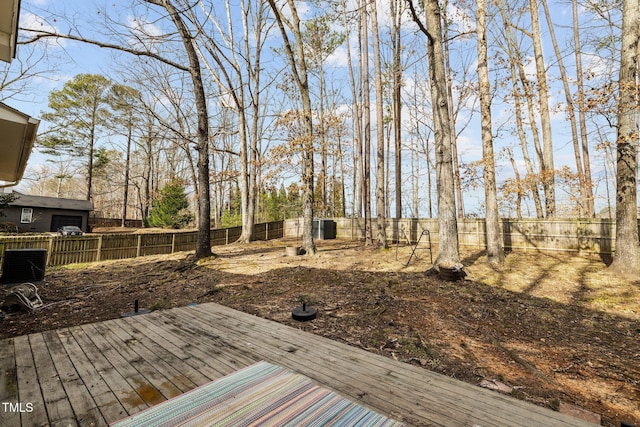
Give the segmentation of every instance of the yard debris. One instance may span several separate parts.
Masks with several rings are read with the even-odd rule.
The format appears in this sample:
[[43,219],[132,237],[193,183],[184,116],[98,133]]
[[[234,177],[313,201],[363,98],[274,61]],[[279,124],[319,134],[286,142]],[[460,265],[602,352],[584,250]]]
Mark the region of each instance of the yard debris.
[[511,394],[513,392],[514,388],[494,379],[488,380],[484,378],[480,384],[481,387],[507,394]]
[[[483,378],[500,380],[513,388],[512,396],[552,408],[561,400],[579,405],[602,416],[603,425],[614,425],[624,413],[626,422],[640,427],[637,392],[640,326],[640,289],[637,284],[605,276],[606,265],[599,256],[513,251],[498,271],[487,264],[483,251],[463,248],[464,269],[472,268],[475,281],[445,282],[434,275],[425,277],[425,263],[412,261],[409,267],[387,262],[394,255],[347,239],[318,241],[319,252],[316,257],[282,258],[282,250],[288,239],[280,247],[264,241],[215,247],[219,258],[200,261],[197,268],[175,273],[186,253],[158,255],[84,265],[74,268],[51,268],[45,285],[37,284],[45,306],[33,312],[23,310],[7,313],[0,325],[0,339],[109,319],[131,310],[131,301],[162,301],[162,310],[197,303],[215,302],[392,358],[392,351],[398,359],[478,386]],[[315,321],[303,323],[291,320],[291,311],[300,296],[311,293],[322,312]],[[575,290],[588,283],[590,298],[575,298]],[[401,246],[407,259],[411,249]],[[0,306],[6,289],[0,288]],[[395,349],[393,338],[402,346]],[[632,335],[617,333],[632,330]]]
[[10,308],[14,306],[18,306],[29,311],[42,307],[43,303],[38,293],[38,288],[32,283],[26,283],[15,285],[8,289],[7,293],[6,293],[4,302],[1,306]]
[[602,420],[601,415],[587,410],[583,408],[577,406],[560,400],[558,411],[561,413],[567,414],[579,419],[584,420],[597,425],[601,425]]

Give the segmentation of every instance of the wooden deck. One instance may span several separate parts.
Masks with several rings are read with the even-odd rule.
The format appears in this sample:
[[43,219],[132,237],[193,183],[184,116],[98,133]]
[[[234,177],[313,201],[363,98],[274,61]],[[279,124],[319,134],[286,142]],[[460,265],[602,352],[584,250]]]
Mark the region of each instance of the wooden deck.
[[306,376],[352,400],[410,425],[479,426],[581,426],[592,425],[577,419],[412,366],[212,303],[176,309],[14,338],[0,341],[0,426],[32,426],[57,425],[103,426],[260,360],[278,364]]

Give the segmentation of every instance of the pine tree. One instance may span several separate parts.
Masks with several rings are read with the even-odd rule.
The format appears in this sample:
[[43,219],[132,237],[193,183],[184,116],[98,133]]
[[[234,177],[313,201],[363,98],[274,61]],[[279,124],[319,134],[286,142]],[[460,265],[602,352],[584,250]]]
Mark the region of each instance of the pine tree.
[[172,228],[178,229],[186,226],[193,220],[193,216],[189,211],[189,203],[183,186],[180,182],[173,181],[160,190],[160,195],[154,200],[150,215],[147,219],[147,225],[151,227]]
[[45,148],[45,153],[55,155],[67,154],[73,157],[83,158],[86,162],[86,199],[91,201],[92,193],[93,173],[94,169],[93,165],[98,137],[98,130],[108,120],[109,114],[106,103],[107,94],[111,86],[111,81],[102,75],[86,74],[79,74],[65,84],[61,90],[51,92],[49,96],[49,107],[51,111],[42,115],[43,119],[53,123],[52,131],[39,143]]

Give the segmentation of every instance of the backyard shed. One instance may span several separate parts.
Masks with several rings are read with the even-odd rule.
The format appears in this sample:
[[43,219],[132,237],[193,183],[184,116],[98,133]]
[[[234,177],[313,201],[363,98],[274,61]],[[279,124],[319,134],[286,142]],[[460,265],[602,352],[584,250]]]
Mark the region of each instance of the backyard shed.
[[62,226],[73,225],[80,227],[83,231],[87,232],[89,214],[93,209],[92,201],[27,195],[14,192],[17,197],[4,211],[5,216],[2,220],[16,225],[19,232],[54,232]]

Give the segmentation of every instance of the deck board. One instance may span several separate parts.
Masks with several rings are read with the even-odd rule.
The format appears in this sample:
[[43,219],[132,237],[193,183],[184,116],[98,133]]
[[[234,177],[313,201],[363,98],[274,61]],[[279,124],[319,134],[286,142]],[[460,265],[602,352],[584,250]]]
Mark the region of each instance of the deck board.
[[86,387],[74,366],[55,331],[49,331],[42,334],[56,371],[63,387],[63,393],[58,393],[58,398],[62,400],[68,400],[71,406],[72,412],[71,417],[77,420],[78,425],[97,426],[105,426],[106,422],[100,412],[93,398]]
[[[122,418],[127,414],[124,408],[87,355],[92,353],[88,348],[86,354],[69,329],[62,329],[55,332],[63,347],[67,354],[70,363],[72,364],[89,395],[84,398],[91,398],[95,403],[101,416],[105,423]],[[97,426],[102,424],[101,420],[96,420]]]
[[[0,402],[16,405],[19,402],[17,382],[17,374],[14,348],[13,343],[13,339],[8,339],[6,345],[0,345]],[[20,425],[20,412],[5,412],[0,419],[0,427]],[[0,411],[4,409],[0,407]]]
[[56,370],[42,334],[34,334],[29,336],[29,343],[30,343],[39,384],[43,397],[49,422],[53,426],[72,426],[77,425],[70,401],[67,397],[61,380]]
[[116,337],[127,345],[126,347],[144,360],[144,362],[154,367],[166,377],[170,382],[181,394],[194,388],[198,385],[176,369],[171,361],[166,361],[160,355],[165,353],[157,346],[153,348],[149,348],[144,345],[144,338],[136,336],[123,328],[122,324],[118,322],[105,323]]
[[[117,405],[120,405],[125,412],[117,415],[118,419],[132,413],[138,412],[149,407],[123,377],[94,343],[82,328],[78,326],[69,329],[74,339],[78,344],[81,352],[85,354],[96,371],[97,375],[89,377],[84,381],[95,381],[99,387],[104,388],[105,387],[112,392],[117,401]],[[110,418],[101,408],[101,411],[109,423],[117,420]]]
[[0,414],[0,425],[17,425],[17,419],[23,426],[58,425],[103,426],[260,360],[278,364],[301,374],[355,402],[411,425],[474,426],[589,426],[586,422],[422,369],[280,324],[243,313],[212,303],[174,309],[0,341],[0,402],[32,402],[34,412]]

